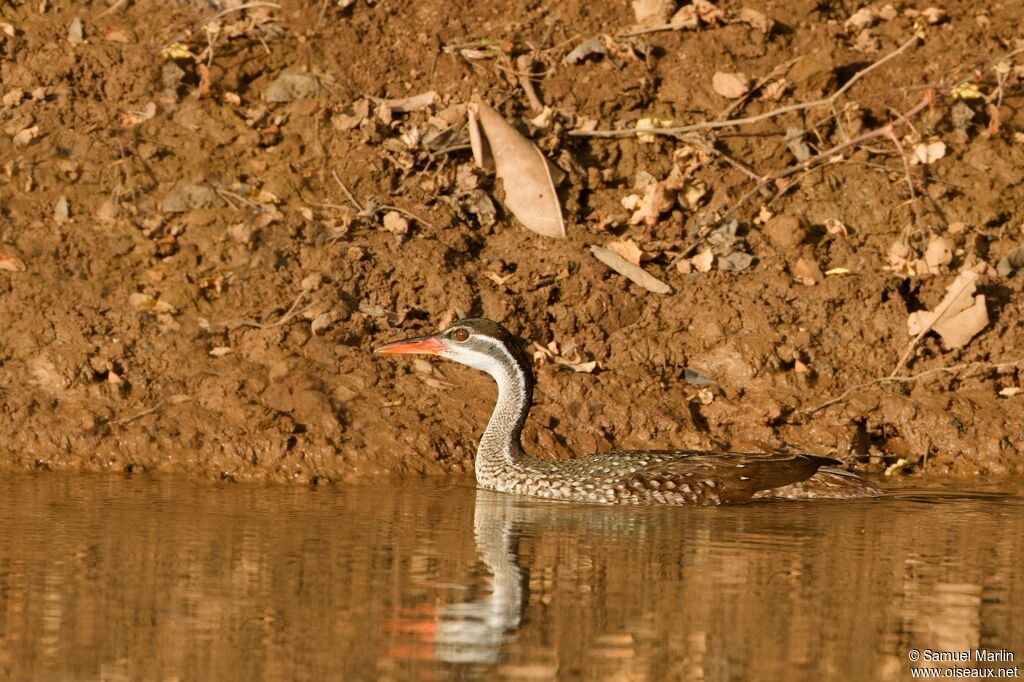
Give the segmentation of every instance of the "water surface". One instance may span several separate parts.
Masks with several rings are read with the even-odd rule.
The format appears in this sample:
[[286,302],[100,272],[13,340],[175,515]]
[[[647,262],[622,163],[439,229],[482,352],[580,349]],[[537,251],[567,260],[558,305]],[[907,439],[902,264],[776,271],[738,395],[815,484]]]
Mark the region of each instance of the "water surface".
[[1018,496],[763,504],[713,509],[608,508],[519,499],[475,490],[471,480],[383,480],[371,486],[309,488],[200,483],[174,478],[43,475],[0,478],[0,678],[15,680],[383,680],[395,679],[748,680],[910,680],[909,650],[1006,650],[1024,658],[1024,500]]

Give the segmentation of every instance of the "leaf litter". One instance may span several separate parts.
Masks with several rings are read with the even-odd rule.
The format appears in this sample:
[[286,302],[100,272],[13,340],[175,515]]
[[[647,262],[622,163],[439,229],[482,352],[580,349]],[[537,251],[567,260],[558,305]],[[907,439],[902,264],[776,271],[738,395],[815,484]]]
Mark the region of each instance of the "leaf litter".
[[934,310],[911,313],[908,319],[908,333],[914,337],[931,330],[935,331],[941,337],[944,347],[949,350],[961,348],[988,325],[989,319],[984,295],[975,296],[977,273],[966,269],[947,288],[947,294]]

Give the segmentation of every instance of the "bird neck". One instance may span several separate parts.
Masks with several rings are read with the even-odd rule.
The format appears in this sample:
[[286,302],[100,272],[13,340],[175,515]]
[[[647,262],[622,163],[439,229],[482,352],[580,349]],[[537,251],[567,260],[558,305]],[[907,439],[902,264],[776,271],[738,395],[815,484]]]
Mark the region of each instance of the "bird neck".
[[532,403],[534,380],[528,362],[521,352],[518,356],[510,354],[485,370],[496,382],[498,389],[497,401],[489,421],[480,441],[475,466],[477,477],[481,482],[489,480],[510,466],[514,466],[525,457],[521,444],[521,433]]

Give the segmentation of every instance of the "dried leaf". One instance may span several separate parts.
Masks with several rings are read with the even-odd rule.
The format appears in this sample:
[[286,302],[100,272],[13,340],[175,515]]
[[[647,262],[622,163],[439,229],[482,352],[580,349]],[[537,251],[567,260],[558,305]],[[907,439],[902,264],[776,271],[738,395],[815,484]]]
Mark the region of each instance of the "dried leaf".
[[67,34],[69,43],[76,45],[81,44],[84,40],[84,34],[83,25],[80,17],[74,16],[69,25]]
[[748,24],[754,28],[766,34],[770,33],[774,25],[773,20],[760,12],[751,8],[743,7],[739,12],[738,17],[739,21]]
[[964,100],[983,99],[985,96],[977,84],[969,81],[965,81],[955,86],[950,92],[950,96],[955,98]]
[[761,96],[763,100],[774,102],[781,100],[788,86],[786,79],[780,79],[771,82],[761,88]]
[[645,224],[651,226],[658,222],[662,213],[671,209],[675,202],[676,193],[668,189],[664,183],[657,182],[647,186],[644,191],[644,196],[628,222],[632,225]]
[[989,321],[984,295],[974,296],[978,274],[966,269],[947,288],[947,294],[934,311],[919,311],[911,314],[908,319],[908,331],[911,336],[915,336],[930,328],[940,335],[946,349],[961,348],[986,326]]
[[633,0],[632,6],[637,24],[644,26],[649,26],[658,25],[666,23],[676,10],[676,4],[675,0]]
[[640,207],[642,203],[642,198],[637,194],[629,194],[620,200],[621,205],[627,210],[634,211]]
[[349,130],[357,128],[370,115],[370,102],[365,97],[355,101],[348,109],[334,114],[332,118],[332,126],[338,130]]
[[628,239],[624,240],[611,242],[606,245],[608,249],[616,253],[630,263],[637,266],[640,265],[643,252],[633,240]]
[[22,129],[13,136],[12,141],[14,147],[20,147],[27,146],[38,136],[39,126],[31,126]]
[[729,272],[740,272],[750,267],[754,259],[751,254],[740,251],[735,251],[719,257],[718,266],[719,270]]
[[934,141],[929,143],[919,143],[913,149],[912,157],[910,161],[912,165],[921,164],[929,165],[944,157],[946,152],[946,146],[944,142],[940,141]]
[[808,160],[813,155],[810,147],[805,140],[806,135],[806,131],[798,127],[789,127],[786,131],[785,139],[787,146],[797,161],[802,162]]
[[736,99],[746,95],[750,87],[750,79],[746,74],[725,72],[719,71],[714,73],[712,80],[712,89],[721,96],[730,99]]
[[921,12],[921,15],[928,24],[935,25],[941,23],[946,20],[947,16],[945,10],[933,6],[925,9]]
[[[651,117],[637,119],[635,127],[638,129],[656,129],[666,127],[671,125],[673,121]],[[637,132],[637,137],[640,142],[647,143],[654,143],[657,139],[658,135],[650,132]]]
[[600,246],[591,246],[591,252],[601,262],[639,286],[654,293],[667,294],[671,292],[671,288],[666,284],[639,267],[630,263],[616,253]]
[[565,229],[559,201],[555,187],[555,178],[561,179],[565,174],[548,161],[534,144],[523,136],[486,103],[479,103],[478,108],[481,128],[487,139],[494,157],[497,177],[502,180],[506,206],[525,227],[541,235],[551,237],[565,237]]
[[339,319],[340,315],[337,311],[329,311],[317,315],[311,322],[310,328],[311,332],[315,337],[327,329]]
[[820,268],[816,262],[812,260],[804,258],[799,258],[792,268],[792,276],[799,282],[808,286],[813,286],[822,281],[824,277]]
[[468,108],[468,127],[471,147],[475,163],[481,168],[487,171],[494,171],[495,167],[493,156],[488,141],[481,130],[478,118],[473,107]]
[[691,4],[686,5],[673,15],[670,22],[671,26],[676,29],[697,29],[701,24],[712,25],[725,23],[725,13],[706,0],[694,0]]
[[24,272],[26,268],[25,264],[18,258],[12,254],[0,252],[0,271],[15,272]]
[[929,242],[925,250],[924,259],[931,272],[937,272],[942,267],[948,265],[952,262],[953,252],[953,244],[949,239],[942,237],[934,237]]
[[594,37],[579,44],[563,58],[563,62],[569,65],[574,65],[578,64],[592,56],[603,56],[607,54],[607,49],[602,40],[598,37]]
[[134,40],[133,36],[126,30],[116,27],[109,27],[103,33],[103,39],[109,42],[124,44],[132,43]]
[[514,277],[514,273],[504,276],[498,275],[500,274],[493,272],[489,271],[484,273],[485,277],[486,277],[492,281],[501,288],[510,280]]
[[162,49],[160,54],[162,58],[169,60],[196,60],[195,56],[190,50],[188,46],[180,42],[173,42]]
[[196,70],[200,79],[199,85],[192,94],[195,98],[200,99],[209,93],[213,85],[211,73],[206,64],[201,63],[197,65]]
[[850,16],[844,23],[844,27],[849,30],[860,31],[874,24],[877,19],[875,12],[871,7],[863,7]]
[[573,362],[557,355],[554,359],[556,364],[570,369],[579,373],[593,373],[598,366],[597,361]]
[[848,229],[845,224],[838,220],[833,218],[829,218],[824,221],[824,226],[828,235],[840,236],[845,238],[849,236]]
[[701,273],[705,273],[710,271],[712,267],[714,259],[714,254],[712,248],[709,246],[705,246],[697,255],[693,256],[690,260],[696,270]]
[[392,112],[401,113],[406,113],[429,107],[436,101],[437,97],[436,91],[429,91],[418,95],[402,98],[388,99],[372,97],[368,98],[377,104],[388,107]]
[[55,221],[60,224],[66,223],[70,218],[70,212],[69,203],[67,197],[61,194],[57,199],[54,205],[53,216]]
[[383,222],[383,228],[388,231],[400,236],[408,234],[409,230],[409,221],[396,211],[390,211],[384,215]]
[[149,294],[135,292],[129,295],[129,302],[132,307],[141,311],[148,311],[161,314],[176,314],[178,311],[174,306],[167,302],[158,300]]

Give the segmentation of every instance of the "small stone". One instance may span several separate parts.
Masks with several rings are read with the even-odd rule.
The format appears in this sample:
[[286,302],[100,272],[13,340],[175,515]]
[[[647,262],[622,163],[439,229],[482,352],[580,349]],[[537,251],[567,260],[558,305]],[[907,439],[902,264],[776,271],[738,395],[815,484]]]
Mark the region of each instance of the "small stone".
[[311,74],[292,69],[286,69],[268,86],[263,98],[269,102],[283,102],[306,99],[314,99],[319,96],[320,88],[318,79]]
[[788,214],[779,214],[770,219],[766,224],[763,231],[774,246],[781,250],[788,250],[796,248],[806,239],[807,231],[800,217]]

